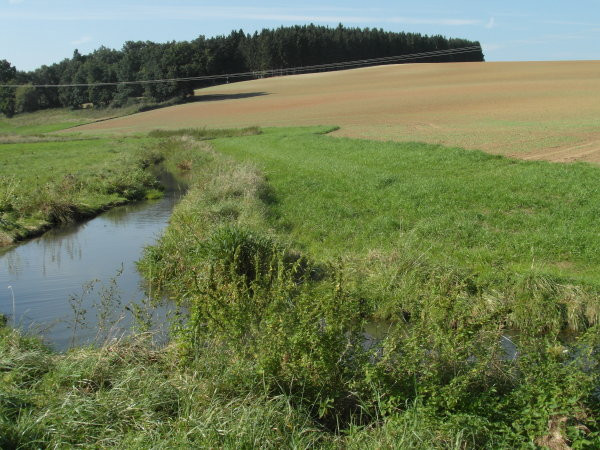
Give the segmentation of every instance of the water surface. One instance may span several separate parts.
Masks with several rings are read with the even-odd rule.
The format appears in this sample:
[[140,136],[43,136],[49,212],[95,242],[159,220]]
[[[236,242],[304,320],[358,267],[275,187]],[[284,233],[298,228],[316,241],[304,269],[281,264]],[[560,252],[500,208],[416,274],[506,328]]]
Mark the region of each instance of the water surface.
[[[144,247],[153,243],[167,224],[173,208],[183,192],[183,187],[166,173],[160,177],[167,188],[165,196],[159,200],[142,202],[112,209],[89,221],[52,230],[40,237],[0,252],[0,313],[12,317],[12,296],[14,292],[17,325],[22,329],[43,335],[52,346],[60,350],[67,349],[74,337],[74,310],[79,312],[86,311],[85,320],[87,327],[76,332],[76,343],[88,342],[97,334],[98,310],[102,298],[111,297],[113,301],[122,302],[123,306],[132,301],[138,302],[147,297],[144,281],[136,269],[135,263],[140,257]],[[131,317],[119,321],[117,329],[125,329],[131,322]],[[94,289],[84,295],[85,285],[93,282]],[[120,312],[117,303],[111,311],[118,316]],[[159,309],[155,314],[164,316],[164,312]]]

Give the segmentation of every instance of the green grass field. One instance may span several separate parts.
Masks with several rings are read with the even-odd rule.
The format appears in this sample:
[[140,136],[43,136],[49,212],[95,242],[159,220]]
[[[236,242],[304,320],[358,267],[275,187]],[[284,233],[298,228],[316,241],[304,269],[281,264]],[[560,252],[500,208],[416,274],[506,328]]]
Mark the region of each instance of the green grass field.
[[103,114],[96,112],[59,110],[38,112],[0,121],[0,245],[9,244],[17,240],[36,235],[53,226],[90,216],[111,206],[158,194],[155,177],[144,169],[160,159],[159,155],[148,150],[154,139],[130,137],[126,139],[116,139],[110,138],[96,139],[89,137],[82,139],[73,134],[57,138],[47,133],[71,127]]
[[[115,110],[45,111],[21,115],[11,119],[0,120],[0,245],[36,235],[53,226],[90,216],[113,206],[135,200],[160,195],[155,176],[146,169],[161,160],[160,150],[155,147],[162,132],[155,132],[148,136],[108,137],[96,138],[89,136],[81,137],[73,133],[56,137],[52,132],[109,115],[125,114],[132,108]],[[195,130],[195,138],[210,139],[219,136],[243,135],[259,133],[257,128],[239,130]],[[173,130],[170,135],[179,133]]]
[[0,145],[0,240],[6,244],[22,238],[35,235],[49,227],[90,216],[109,207],[154,194],[158,187],[154,176],[144,168],[161,158],[157,154],[142,151],[149,140],[130,138],[123,140],[98,139],[39,142]]
[[263,169],[275,193],[271,225],[303,246],[317,259],[343,257],[363,259],[371,255],[390,255],[412,249],[441,264],[472,270],[485,277],[494,278],[500,273],[533,271],[564,278],[576,283],[587,282],[599,286],[600,249],[598,217],[600,210],[600,193],[597,182],[600,168],[584,164],[567,165],[542,162],[525,162],[477,152],[426,144],[382,142],[334,138],[314,133],[320,129],[273,129],[252,138],[215,140],[215,149],[241,160],[254,162]]
[[[600,442],[598,385],[600,381],[600,279],[598,166],[520,161],[479,152],[428,144],[381,142],[327,137],[328,127],[232,130],[183,130],[153,133],[148,137],[112,138],[0,145],[2,185],[0,208],[4,223],[38,219],[43,206],[32,201],[40,192],[69,193],[83,205],[100,195],[123,195],[110,191],[132,167],[147,175],[139,161],[164,158],[168,170],[186,172],[191,188],[175,210],[163,237],[146,251],[138,266],[144,275],[186,311],[185,321],[175,321],[172,342],[160,349],[144,334],[98,349],[75,349],[64,355],[51,354],[32,341],[0,325],[0,447],[64,446],[191,447],[457,448],[535,448],[570,444],[575,448],[597,448]],[[372,342],[364,334],[371,324],[387,331]],[[508,338],[517,345],[518,356],[508,354],[502,344]],[[129,185],[144,191],[151,183],[145,178]]]
[[[140,263],[144,273],[190,311],[190,319],[178,343],[184,361],[193,368],[210,364],[203,348],[220,348],[229,370],[256,379],[254,387],[285,395],[327,443],[333,433],[335,445],[377,447],[397,440],[412,448],[507,448],[548,445],[554,441],[596,445],[599,434],[594,424],[600,405],[592,392],[598,380],[596,349],[600,314],[595,213],[598,200],[596,166],[517,161],[483,153],[423,144],[384,143],[333,138],[322,134],[327,128],[265,129],[262,135],[214,140],[210,145],[190,140],[182,147],[172,140],[168,159],[187,161],[194,177],[189,193],[176,209],[165,234]],[[386,330],[374,349],[364,346],[363,330],[370,323]],[[501,344],[508,337],[517,344],[518,358],[508,358]],[[561,419],[565,424],[563,432],[552,438],[548,423]],[[590,433],[580,433],[583,416]]]
[[90,109],[77,110],[61,109],[54,109],[50,110],[41,110],[33,113],[21,114],[9,119],[0,116],[0,136],[17,135],[38,135],[75,127],[84,124],[107,118],[120,116],[135,111],[124,110],[102,109],[98,110]]

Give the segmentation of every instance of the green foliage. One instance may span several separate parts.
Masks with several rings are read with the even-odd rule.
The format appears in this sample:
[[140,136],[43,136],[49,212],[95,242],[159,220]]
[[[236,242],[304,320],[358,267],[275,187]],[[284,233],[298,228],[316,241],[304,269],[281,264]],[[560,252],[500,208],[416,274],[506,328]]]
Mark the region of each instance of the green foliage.
[[[539,226],[528,238],[557,226],[552,216],[564,210],[552,200],[525,218],[514,218],[514,206],[504,191],[519,185],[519,206],[539,202],[537,176],[591,195],[597,169],[575,164],[567,170],[549,164],[522,164],[492,157],[429,146],[340,142],[306,135],[306,130],[282,130],[257,136],[216,140],[215,146],[241,158],[250,155],[264,166],[268,176],[254,165],[215,152],[209,143],[185,133],[165,138],[155,146],[168,168],[185,172],[191,188],[175,210],[168,228],[155,246],[147,248],[139,266],[142,272],[189,314],[174,326],[172,344],[157,350],[144,334],[97,349],[75,349],[64,355],[53,355],[36,342],[4,327],[0,332],[0,446],[232,447],[431,448],[595,448],[600,446],[599,413],[600,339],[596,283],[579,282],[574,267],[555,274],[539,263],[568,248],[564,239],[535,253],[537,264],[518,264],[523,233],[514,236],[523,219]],[[476,233],[457,226],[439,229],[424,221],[446,223],[460,211],[467,217],[483,203],[495,208],[496,217],[477,218],[479,225],[496,226],[500,237],[489,244],[489,252],[496,255],[495,273],[486,272]],[[583,216],[592,208],[585,197],[569,205]],[[494,179],[495,197],[476,170]],[[582,236],[584,223],[574,222],[570,231]],[[369,330],[374,321],[386,332],[380,336]],[[401,208],[405,222],[398,228],[395,212]],[[594,255],[583,252],[583,262],[594,264]]]
[[[253,153],[278,168],[289,178],[291,172],[301,172],[305,184],[314,183],[322,197],[309,198],[298,184],[288,190],[275,169],[268,174],[276,189],[265,197],[264,177],[256,169],[214,153],[206,145],[191,156],[192,143],[170,141],[169,158],[191,158],[194,178],[188,195],[176,209],[169,228],[157,246],[149,248],[140,266],[144,272],[186,307],[191,319],[179,328],[176,343],[186,368],[210,365],[207,348],[217,349],[238,377],[231,380],[231,396],[266,388],[270,396],[286,395],[294,408],[305,412],[313,423],[344,436],[335,442],[343,447],[375,448],[400,442],[407,447],[449,448],[508,448],[559,443],[582,447],[598,444],[598,359],[596,295],[537,272],[490,280],[469,269],[445,264],[409,245],[397,249],[395,254],[370,252],[367,269],[348,256],[340,263],[321,266],[318,278],[306,258],[289,258],[290,246],[281,244],[285,236],[277,227],[280,220],[290,219],[289,210],[300,207],[304,221],[326,227],[328,221],[318,210],[306,212],[327,200],[335,203],[336,164],[316,163],[334,177],[310,178],[312,162],[300,145],[291,147],[289,142],[309,144],[289,129],[279,133],[241,140],[233,138],[217,142],[218,148],[253,151],[255,144],[263,150]],[[365,337],[364,330],[374,313],[389,318],[384,337]],[[311,259],[327,256],[329,240],[323,239],[317,253],[312,246]],[[369,180],[362,176],[362,183],[353,184],[369,199]],[[283,205],[299,190],[304,204]],[[354,197],[348,184],[340,184],[345,199]],[[344,232],[344,224],[339,220],[327,233]],[[332,150],[319,140],[319,159]],[[578,339],[574,342],[565,337],[568,330],[577,330]],[[330,214],[341,206],[331,202],[326,208]],[[354,242],[346,238],[344,247],[352,250]],[[344,164],[351,162],[354,154],[347,152]],[[304,163],[295,166],[294,151]],[[270,155],[269,144],[278,149]]]
[[18,87],[15,92],[15,111],[18,113],[23,113],[35,111],[39,108],[38,94],[35,87],[29,85]]
[[0,87],[0,113],[4,114],[8,118],[14,117],[15,112],[15,92],[14,88]]
[[596,217],[600,196],[596,181],[600,169],[592,165],[521,161],[478,152],[425,144],[365,141],[311,134],[309,129],[266,129],[261,136],[214,141],[215,148],[230,156],[259,165],[264,171],[278,199],[270,216],[269,226],[286,234],[305,248],[313,258],[328,259],[343,256],[374,283],[369,287],[376,291],[389,284],[397,261],[402,267],[402,255],[412,254],[416,260],[439,268],[470,272],[477,283],[501,288],[519,281],[515,274],[531,274],[553,280],[554,283],[579,287],[600,286],[597,269],[600,264]]
[[128,341],[117,342],[99,349],[75,349],[63,355],[50,353],[35,340],[1,326],[0,334],[0,448],[60,448],[77,446],[94,447],[155,448],[210,447],[291,447],[297,445],[308,447],[326,439],[301,411],[292,407],[286,396],[269,396],[263,391],[239,397],[229,396],[222,380],[233,380],[235,375],[222,356],[215,351],[210,359],[214,364],[181,369],[172,348],[155,348],[151,342],[151,336],[143,334]]
[[[8,87],[0,87],[0,112],[9,118],[13,116],[15,112],[15,89]],[[12,84],[15,82],[16,74],[16,68],[10,64],[7,60],[0,60],[0,84]]]
[[[295,67],[457,48],[476,45],[476,42],[460,39],[450,39],[440,36],[425,36],[414,33],[397,33],[374,29],[345,28],[341,25],[336,28],[311,25],[305,26],[281,27],[275,30],[263,30],[252,35],[236,30],[225,36],[217,36],[207,40],[203,35],[190,42],[172,42],[161,44],[149,42],[126,42],[120,51],[102,47],[87,55],[82,55],[76,49],[71,59],[19,75],[27,82],[34,84],[66,84],[109,83],[140,80],[163,80],[221,74],[255,72],[245,79],[263,77],[266,69],[291,69]],[[193,96],[195,89],[213,84],[213,81],[170,81],[140,85],[65,87],[49,92],[39,92],[39,108],[68,107],[76,109],[89,102],[97,106],[125,106],[132,99],[143,97],[152,102],[163,102],[173,98],[182,101]],[[426,62],[451,61],[483,61],[482,52],[470,53],[428,58]]]
[[276,244],[267,237],[242,228],[231,226],[215,229],[199,249],[201,256],[208,261],[218,265],[223,273],[245,278],[247,280],[254,280],[264,272],[277,251]]
[[114,205],[145,198],[146,194],[158,187],[156,177],[147,169],[160,161],[162,157],[157,153],[143,147],[146,141],[135,138],[121,141],[108,139],[76,140],[53,142],[40,142],[25,144],[2,144],[0,179],[0,230],[3,234],[2,242],[6,243],[38,233],[51,226],[77,220],[94,214]]

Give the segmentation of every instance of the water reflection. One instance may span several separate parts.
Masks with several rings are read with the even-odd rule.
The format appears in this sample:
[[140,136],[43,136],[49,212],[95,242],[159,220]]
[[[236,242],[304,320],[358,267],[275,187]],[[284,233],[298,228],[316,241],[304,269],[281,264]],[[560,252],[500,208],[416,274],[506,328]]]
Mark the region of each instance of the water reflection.
[[[169,187],[164,198],[116,208],[82,224],[68,226],[48,232],[41,237],[12,248],[0,254],[0,313],[12,316],[12,298],[7,286],[12,286],[16,301],[16,322],[25,330],[43,331],[48,341],[59,350],[67,348],[73,334],[73,304],[68,300],[81,295],[83,285],[93,280],[100,280],[93,292],[83,298],[80,307],[91,312],[99,306],[104,290],[113,284],[111,280],[115,279],[116,294],[125,304],[132,300],[139,302],[146,298],[145,285],[134,264],[139,258],[144,247],[154,242],[166,225],[174,205],[182,195],[183,187],[165,175],[162,180]],[[97,331],[97,319],[92,312],[87,318],[90,329],[81,331],[80,340],[92,339]],[[166,314],[164,308],[154,312],[162,317]],[[128,320],[122,320],[121,326],[127,326]]]
[[[374,352],[375,359],[380,358],[383,354],[383,350],[382,346],[386,337],[387,337],[394,327],[394,323],[385,321],[370,321],[365,326],[362,334],[363,338],[362,346],[364,350],[369,350]],[[500,336],[499,344],[503,352],[502,359],[512,361],[516,360],[519,355],[519,350],[516,343],[518,334],[514,331],[510,331],[506,330],[504,334]],[[408,326],[406,323],[404,326]]]

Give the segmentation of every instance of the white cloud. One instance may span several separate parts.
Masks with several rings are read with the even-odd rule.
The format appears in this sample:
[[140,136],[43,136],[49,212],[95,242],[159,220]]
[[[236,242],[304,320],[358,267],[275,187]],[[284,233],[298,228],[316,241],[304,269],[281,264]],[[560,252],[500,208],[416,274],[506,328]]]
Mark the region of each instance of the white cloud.
[[485,52],[498,50],[504,48],[505,46],[501,44],[487,43],[481,43],[483,51]]
[[11,4],[18,4],[23,2],[25,0],[8,0],[8,3]]
[[215,18],[225,18],[246,19],[270,21],[281,22],[304,22],[327,23],[337,22],[348,23],[364,23],[377,22],[376,18],[364,16],[335,16],[313,15],[300,15],[288,14],[266,13],[242,13],[232,15],[210,14],[210,17]]
[[92,41],[92,37],[88,36],[82,36],[82,37],[71,42],[72,45],[81,45]]
[[491,17],[485,26],[485,28],[490,29],[495,28],[496,24],[495,23],[495,17]]
[[492,12],[492,13],[494,17],[498,16],[502,17],[521,18],[528,18],[533,17],[531,16],[533,15],[524,13],[504,12]]
[[582,26],[593,26],[597,24],[586,22],[569,21],[559,20],[541,20],[543,21],[539,21],[539,23],[553,25],[563,25]]

